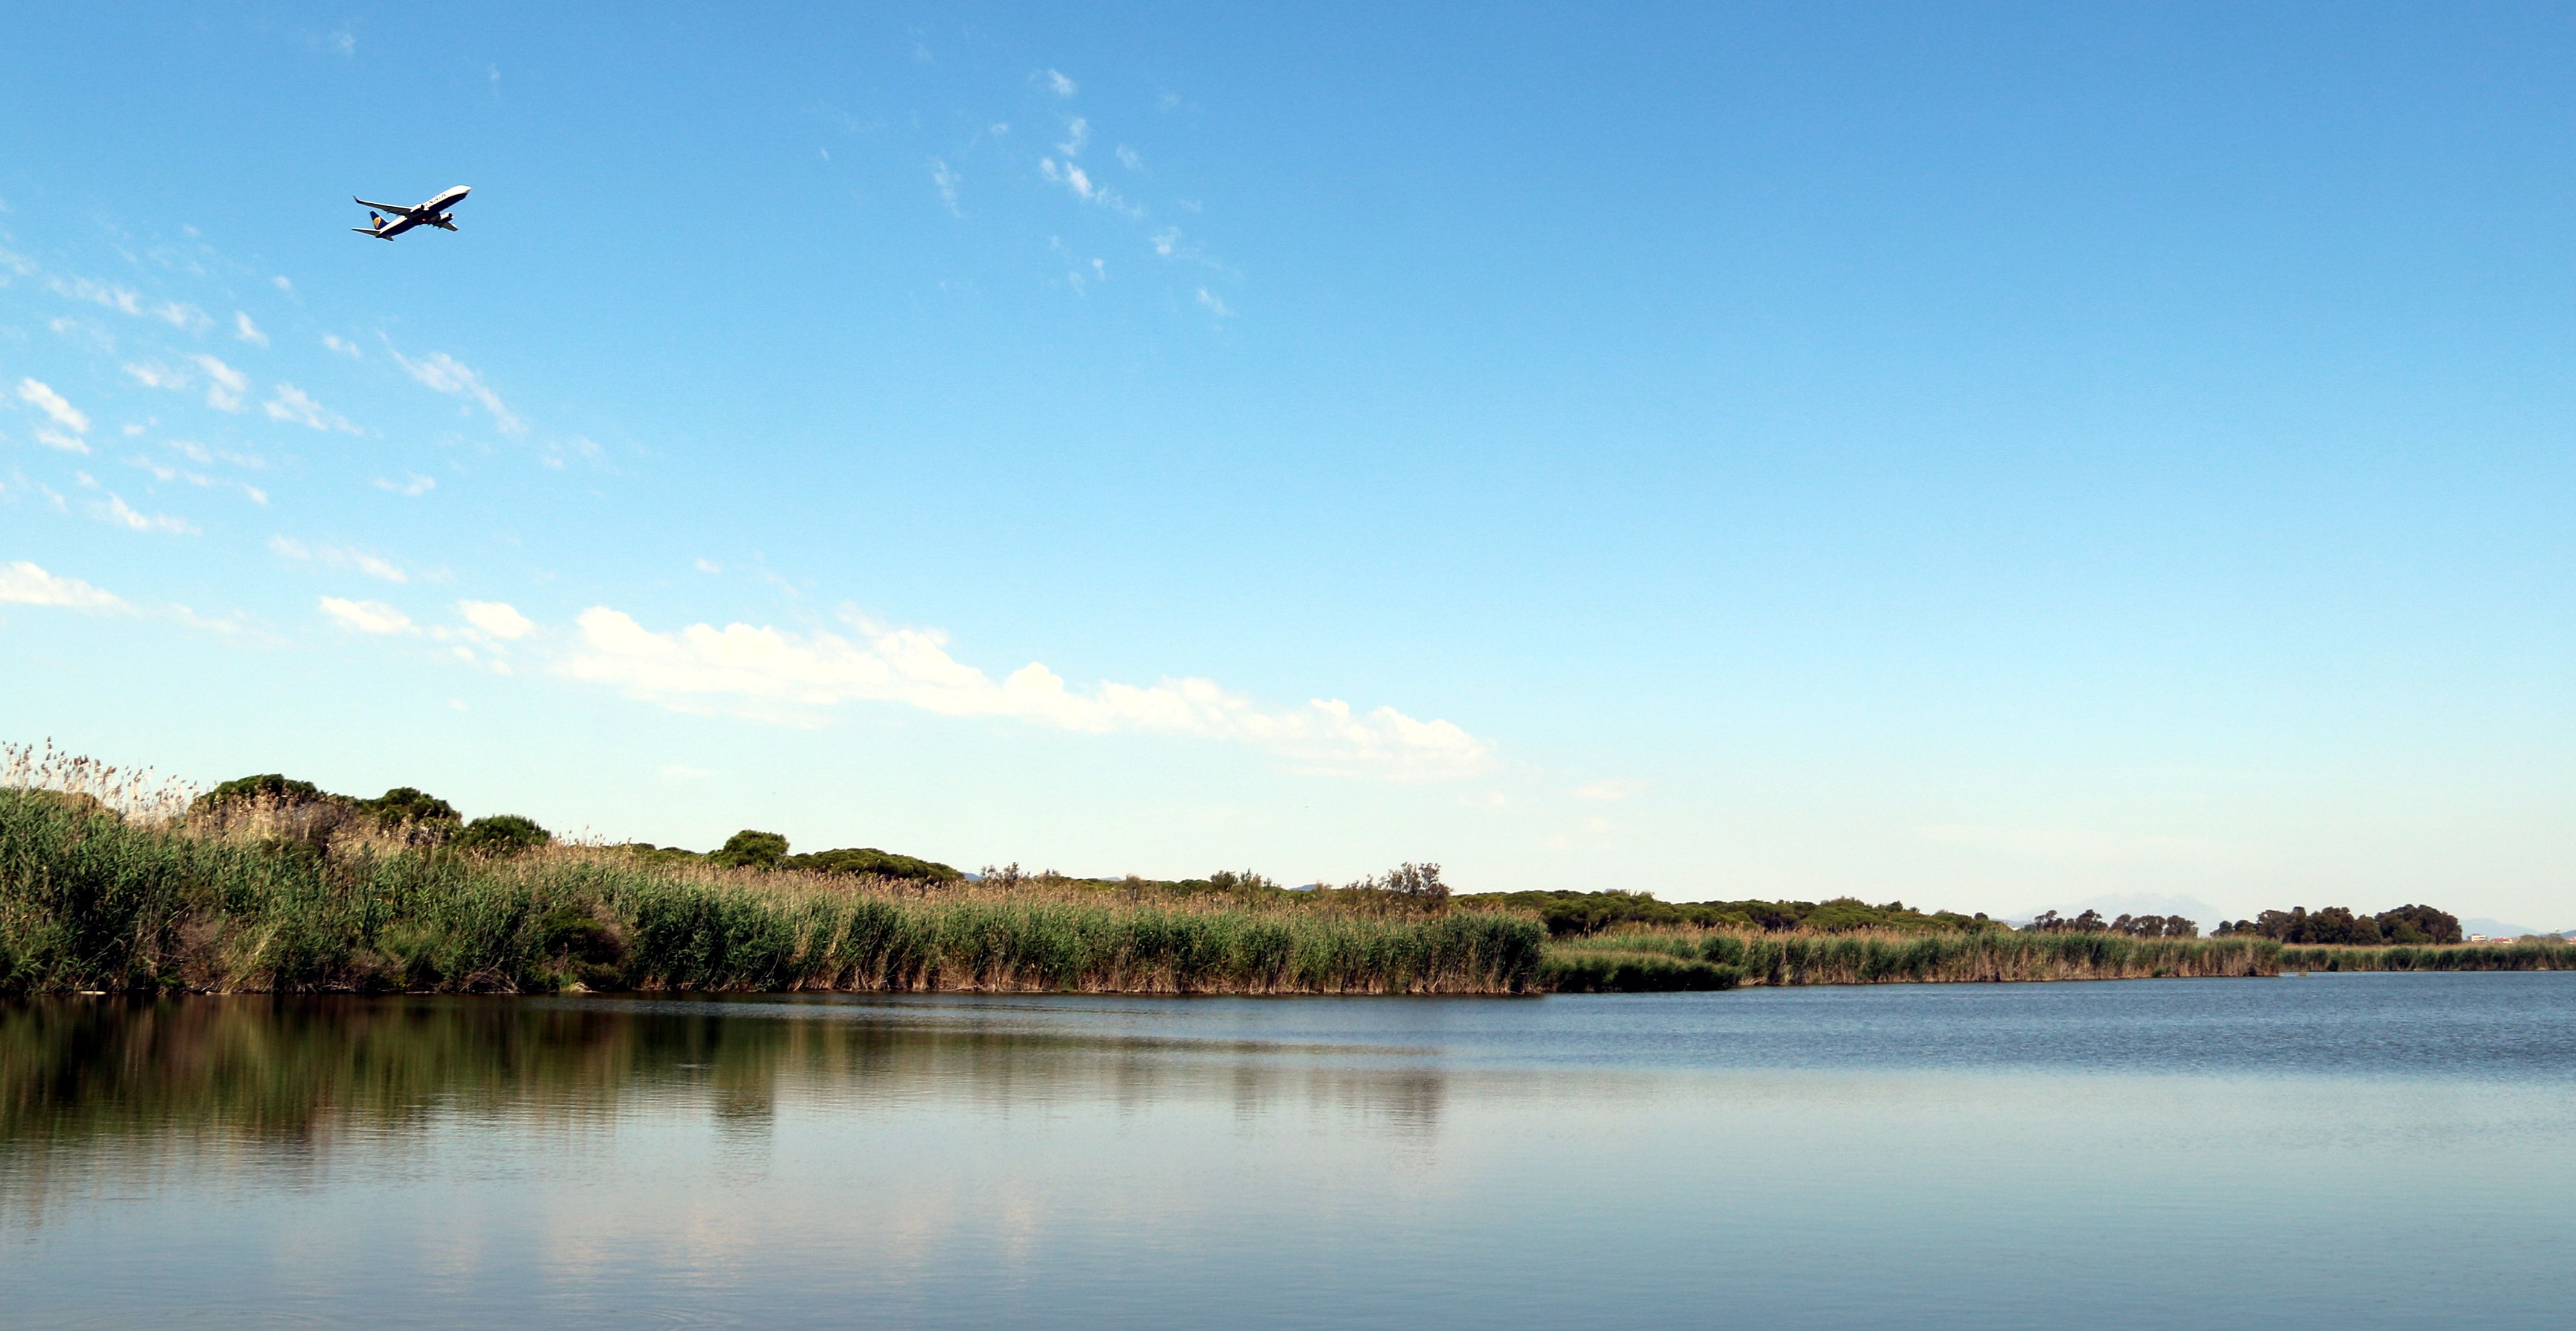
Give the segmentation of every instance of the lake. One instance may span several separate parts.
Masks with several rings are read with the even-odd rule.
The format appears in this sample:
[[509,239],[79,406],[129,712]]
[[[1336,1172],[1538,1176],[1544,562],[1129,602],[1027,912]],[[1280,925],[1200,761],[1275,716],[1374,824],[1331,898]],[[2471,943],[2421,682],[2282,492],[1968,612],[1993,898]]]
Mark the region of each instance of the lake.
[[1809,989],[1509,1000],[872,997],[49,1000],[0,1004],[0,1326],[748,1327],[2105,1326],[2542,1326],[2576,1316],[2576,973]]

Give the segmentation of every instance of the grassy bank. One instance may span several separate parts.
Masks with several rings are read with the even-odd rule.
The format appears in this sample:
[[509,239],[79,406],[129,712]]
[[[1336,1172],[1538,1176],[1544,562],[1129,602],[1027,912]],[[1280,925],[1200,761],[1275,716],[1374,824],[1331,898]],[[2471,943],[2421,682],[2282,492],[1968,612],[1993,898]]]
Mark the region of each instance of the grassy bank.
[[2576,943],[2511,942],[2441,946],[2350,947],[2346,946],[2293,946],[2282,949],[2279,966],[2286,971],[2354,972],[2395,971],[2539,971],[2576,969]]
[[934,990],[1177,993],[1464,994],[1529,992],[1537,985],[1545,930],[1529,918],[1468,913],[1371,917],[1336,911],[1185,902],[1125,903],[1092,894],[940,887],[884,880],[653,863],[616,850],[549,847],[505,858],[366,840],[313,844],[238,834],[203,835],[127,819],[79,796],[0,790],[0,992],[83,990],[549,992],[568,988],[670,990]]
[[1542,975],[1551,988],[1566,992],[1726,989],[1742,985],[1785,985],[2086,980],[2175,977],[2234,977],[2278,974],[2282,945],[2263,939],[2147,939],[2096,933],[1939,933],[1886,932],[1753,934],[1736,931],[1680,929],[1615,933],[1551,941]]

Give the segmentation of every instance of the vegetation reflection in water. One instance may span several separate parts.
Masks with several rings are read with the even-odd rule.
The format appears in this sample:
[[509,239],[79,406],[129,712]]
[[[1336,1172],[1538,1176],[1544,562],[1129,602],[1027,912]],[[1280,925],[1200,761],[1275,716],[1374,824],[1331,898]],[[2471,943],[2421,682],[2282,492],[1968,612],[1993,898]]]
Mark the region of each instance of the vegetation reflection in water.
[[1332,1049],[1270,1042],[1193,1041],[1030,1027],[998,1012],[989,1023],[953,1006],[930,1010],[845,1003],[546,1001],[427,997],[47,999],[0,1004],[0,1156],[223,1137],[256,1144],[314,1146],[343,1131],[394,1132],[423,1129],[441,1116],[505,1114],[521,1121],[605,1121],[632,1107],[692,1102],[729,1119],[766,1117],[791,1085],[864,1100],[959,1094],[993,1104],[1070,1097],[1121,1100],[1220,1097],[1247,1109],[1285,1096],[1348,1107],[1391,1127],[1434,1128],[1445,1096],[1445,1073],[1417,1063],[1388,1067],[1312,1056]]

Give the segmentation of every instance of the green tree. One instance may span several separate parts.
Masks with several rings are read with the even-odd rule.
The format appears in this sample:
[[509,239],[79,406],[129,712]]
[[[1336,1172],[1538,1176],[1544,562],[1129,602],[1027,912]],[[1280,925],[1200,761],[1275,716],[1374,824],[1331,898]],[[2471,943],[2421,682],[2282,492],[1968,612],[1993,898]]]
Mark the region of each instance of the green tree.
[[768,869],[776,868],[788,854],[789,840],[781,834],[751,829],[744,829],[731,836],[718,851],[708,857],[710,863],[729,866]]
[[478,818],[467,824],[449,843],[453,848],[471,853],[498,856],[512,856],[553,842],[553,835],[533,820],[520,815],[502,814]]

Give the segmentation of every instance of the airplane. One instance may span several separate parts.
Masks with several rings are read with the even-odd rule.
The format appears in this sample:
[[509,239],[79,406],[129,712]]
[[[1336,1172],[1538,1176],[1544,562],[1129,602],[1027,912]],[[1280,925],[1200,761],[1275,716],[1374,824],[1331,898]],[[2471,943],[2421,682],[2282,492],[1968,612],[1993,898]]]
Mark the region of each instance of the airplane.
[[[471,189],[461,185],[448,189],[418,207],[405,207],[355,198],[356,202],[370,209],[370,226],[351,228],[357,232],[388,240],[418,225],[429,225],[453,232],[457,229],[448,209],[465,198]],[[396,220],[388,222],[383,214],[396,214]]]

